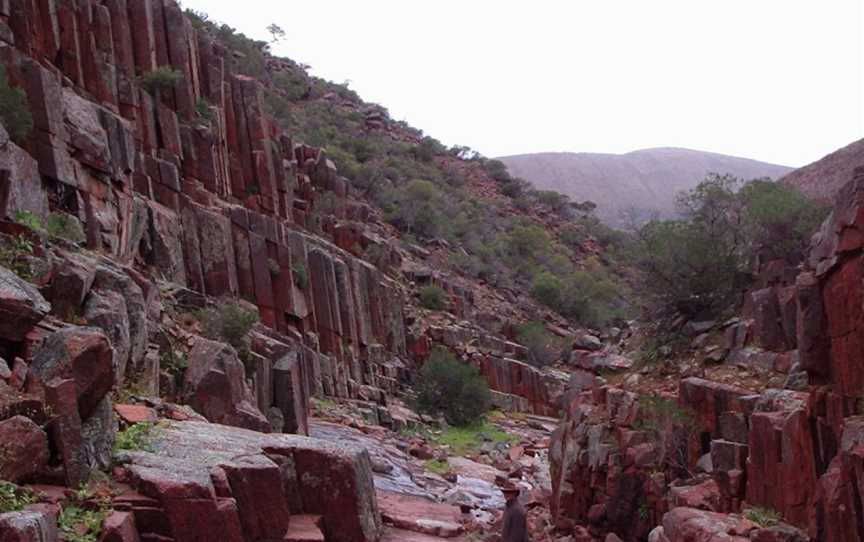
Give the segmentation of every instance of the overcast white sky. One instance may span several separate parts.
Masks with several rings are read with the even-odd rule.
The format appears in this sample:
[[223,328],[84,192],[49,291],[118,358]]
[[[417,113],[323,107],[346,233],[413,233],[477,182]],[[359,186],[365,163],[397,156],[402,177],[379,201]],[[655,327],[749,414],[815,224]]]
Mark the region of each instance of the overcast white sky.
[[793,166],[801,166],[864,136],[864,99],[862,39],[864,16],[860,0],[435,0],[315,0],[303,2],[266,0],[183,0],[183,5],[203,12],[253,37],[267,40],[266,25],[276,22],[286,30],[287,38],[273,48],[276,53],[313,66],[313,74],[338,82],[347,81],[365,100],[383,104],[395,119],[404,120],[446,143],[467,145],[489,156],[546,151],[625,152],[646,147],[679,146],[742,156]]

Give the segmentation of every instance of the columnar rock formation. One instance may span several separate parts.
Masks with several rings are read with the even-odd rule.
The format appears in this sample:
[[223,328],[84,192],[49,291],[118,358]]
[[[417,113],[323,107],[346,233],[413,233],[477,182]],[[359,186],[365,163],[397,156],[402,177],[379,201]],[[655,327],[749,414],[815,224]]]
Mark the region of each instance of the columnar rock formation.
[[[784,521],[806,532],[810,539],[828,542],[864,542],[864,425],[861,398],[864,393],[864,365],[860,362],[864,337],[864,280],[864,169],[859,168],[850,182],[840,191],[834,210],[814,239],[809,258],[796,280],[795,273],[767,273],[744,309],[752,318],[727,324],[728,365],[744,364],[789,375],[784,389],[750,390],[697,378],[681,380],[676,401],[682,412],[692,412],[692,424],[669,424],[669,439],[683,431],[688,443],[679,457],[659,459],[668,452],[667,442],[643,420],[651,419],[650,405],[639,404],[636,395],[588,378],[574,378],[564,419],[552,444],[553,510],[560,522],[571,521],[589,525],[594,532],[614,532],[629,539],[644,538],[655,524],[662,524],[651,539],[672,542],[715,539],[721,533],[744,540],[802,540],[792,529],[768,534],[740,518],[715,514],[737,514],[750,507],[776,512]],[[669,481],[687,473],[701,473],[667,487]],[[669,477],[656,469],[665,464],[666,472],[678,475]]]

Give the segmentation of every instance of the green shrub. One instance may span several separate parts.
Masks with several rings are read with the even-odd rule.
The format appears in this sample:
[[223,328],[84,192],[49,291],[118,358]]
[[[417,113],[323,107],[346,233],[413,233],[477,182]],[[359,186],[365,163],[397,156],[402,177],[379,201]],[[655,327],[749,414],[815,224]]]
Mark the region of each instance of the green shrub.
[[157,95],[162,91],[176,87],[184,78],[183,73],[168,65],[161,66],[139,77],[139,82],[143,88],[152,94]]
[[308,272],[306,266],[302,263],[296,263],[292,268],[293,279],[296,287],[301,290],[307,290],[309,283]]
[[5,67],[0,65],[0,120],[13,141],[19,144],[23,144],[33,127],[33,122],[26,94],[23,90],[10,86]]
[[68,542],[98,542],[102,529],[102,525],[108,514],[106,509],[91,510],[75,506],[64,506],[58,518],[58,527],[61,540]]
[[421,288],[419,295],[420,303],[424,308],[437,311],[444,310],[448,307],[448,295],[443,289],[436,285],[429,285]]
[[148,442],[152,435],[154,429],[154,425],[150,423],[136,423],[117,433],[114,445],[114,451],[127,450],[133,451],[136,450],[148,450],[149,446]]
[[243,308],[239,303],[231,301],[224,301],[214,307],[199,311],[198,316],[203,326],[203,332],[208,338],[224,341],[238,349],[244,348],[246,335],[258,320],[258,315],[253,311]]
[[782,522],[782,516],[774,510],[760,507],[749,507],[743,511],[744,517],[762,527],[767,528],[773,527]]
[[637,423],[637,428],[647,433],[654,442],[659,453],[658,466],[662,468],[666,465],[677,471],[685,472],[689,471],[688,445],[690,437],[696,426],[694,412],[688,408],[680,406],[674,399],[670,399],[657,395],[639,396],[639,417]]
[[48,217],[46,224],[46,230],[50,237],[54,237],[61,238],[74,243],[81,243],[86,241],[86,235],[80,221],[71,215],[61,212],[52,212]]
[[9,237],[0,238],[0,266],[4,267],[11,270],[24,280],[31,280],[32,274],[28,258],[34,254],[34,247],[31,241],[22,236]]
[[15,512],[23,510],[27,506],[36,502],[36,498],[31,491],[17,486],[11,482],[0,480],[0,513]]
[[201,119],[205,120],[208,124],[213,122],[215,120],[215,116],[212,108],[212,104],[207,100],[203,98],[199,98],[196,102],[195,107],[196,113]]
[[18,210],[15,214],[15,222],[24,226],[35,232],[39,232],[43,231],[43,225],[39,216],[30,211],[24,210]]
[[517,327],[516,334],[517,341],[528,349],[529,355],[529,360],[532,365],[540,367],[547,366],[560,358],[563,347],[563,343],[561,339],[548,332],[543,324],[538,322],[531,322]]
[[489,409],[491,402],[491,394],[485,380],[473,366],[460,362],[447,351],[437,348],[421,369],[415,387],[417,394],[416,405],[419,411],[431,415],[442,414],[447,422],[453,425],[463,426],[478,422]]

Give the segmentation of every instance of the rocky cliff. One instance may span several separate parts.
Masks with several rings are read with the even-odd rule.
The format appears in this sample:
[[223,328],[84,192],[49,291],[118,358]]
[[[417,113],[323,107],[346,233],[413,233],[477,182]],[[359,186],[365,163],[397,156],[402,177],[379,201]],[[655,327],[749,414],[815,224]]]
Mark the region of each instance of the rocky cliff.
[[686,369],[677,387],[650,381],[649,373],[612,383],[593,374],[574,375],[568,394],[569,405],[552,443],[553,513],[559,523],[585,539],[613,532],[624,539],[681,542],[695,540],[864,541],[862,499],[862,397],[864,378],[860,361],[862,270],[861,212],[864,195],[864,169],[859,168],[838,194],[833,211],[816,236],[803,269],[783,270],[782,264],[765,266],[757,288],[750,292],[742,318],[689,326],[695,358],[705,360]]
[[[110,496],[103,540],[302,540],[377,541],[383,534],[368,454],[363,448],[308,439],[310,398],[336,397],[354,403],[370,423],[400,429],[406,421],[391,406],[436,342],[452,348],[483,371],[502,408],[555,415],[564,377],[525,364],[525,349],[495,330],[465,321],[483,313],[465,282],[417,263],[431,255],[423,249],[403,250],[364,202],[348,198],[348,184],[324,150],[296,141],[263,111],[262,82],[241,73],[245,58],[193,24],[173,0],[15,0],[0,3],[0,61],[12,86],[24,89],[34,125],[26,139],[13,141],[0,129],[0,232],[4,239],[0,277],[0,470],[5,481],[40,484],[44,497],[24,511],[0,515],[0,540],[56,540],[57,512],[69,508],[62,486],[73,488],[110,468],[121,491]],[[205,336],[194,316],[227,304],[256,314],[258,322],[241,344]],[[432,325],[415,317],[414,287],[432,283],[444,288],[450,313]],[[154,75],[167,65],[181,74],[181,84],[154,83]],[[347,199],[345,206],[322,212],[327,193]],[[153,427],[145,445],[134,437],[141,425]],[[499,310],[496,326],[507,321]]]

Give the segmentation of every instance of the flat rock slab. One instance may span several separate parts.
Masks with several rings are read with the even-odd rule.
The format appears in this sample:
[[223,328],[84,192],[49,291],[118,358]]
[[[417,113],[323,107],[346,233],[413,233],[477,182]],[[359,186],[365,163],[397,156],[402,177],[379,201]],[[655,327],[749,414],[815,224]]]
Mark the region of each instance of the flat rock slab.
[[433,502],[425,498],[382,491],[377,491],[378,503],[384,521],[394,527],[414,532],[446,538],[453,538],[463,533],[463,528],[460,522],[460,509],[454,506]]
[[231,542],[247,539],[284,538],[296,514],[319,514],[322,518],[322,528],[327,539],[336,542],[366,542],[379,539],[381,527],[372,481],[371,464],[367,451],[352,446],[332,443],[295,435],[266,434],[240,428],[208,423],[186,421],[182,422],[164,422],[153,429],[146,444],[140,450],[120,452],[116,458],[123,464],[134,489],[161,504],[175,542],[209,539]]
[[440,542],[444,540],[451,542],[467,542],[468,538],[461,536],[453,538],[445,538],[394,528],[387,528],[380,542]]

